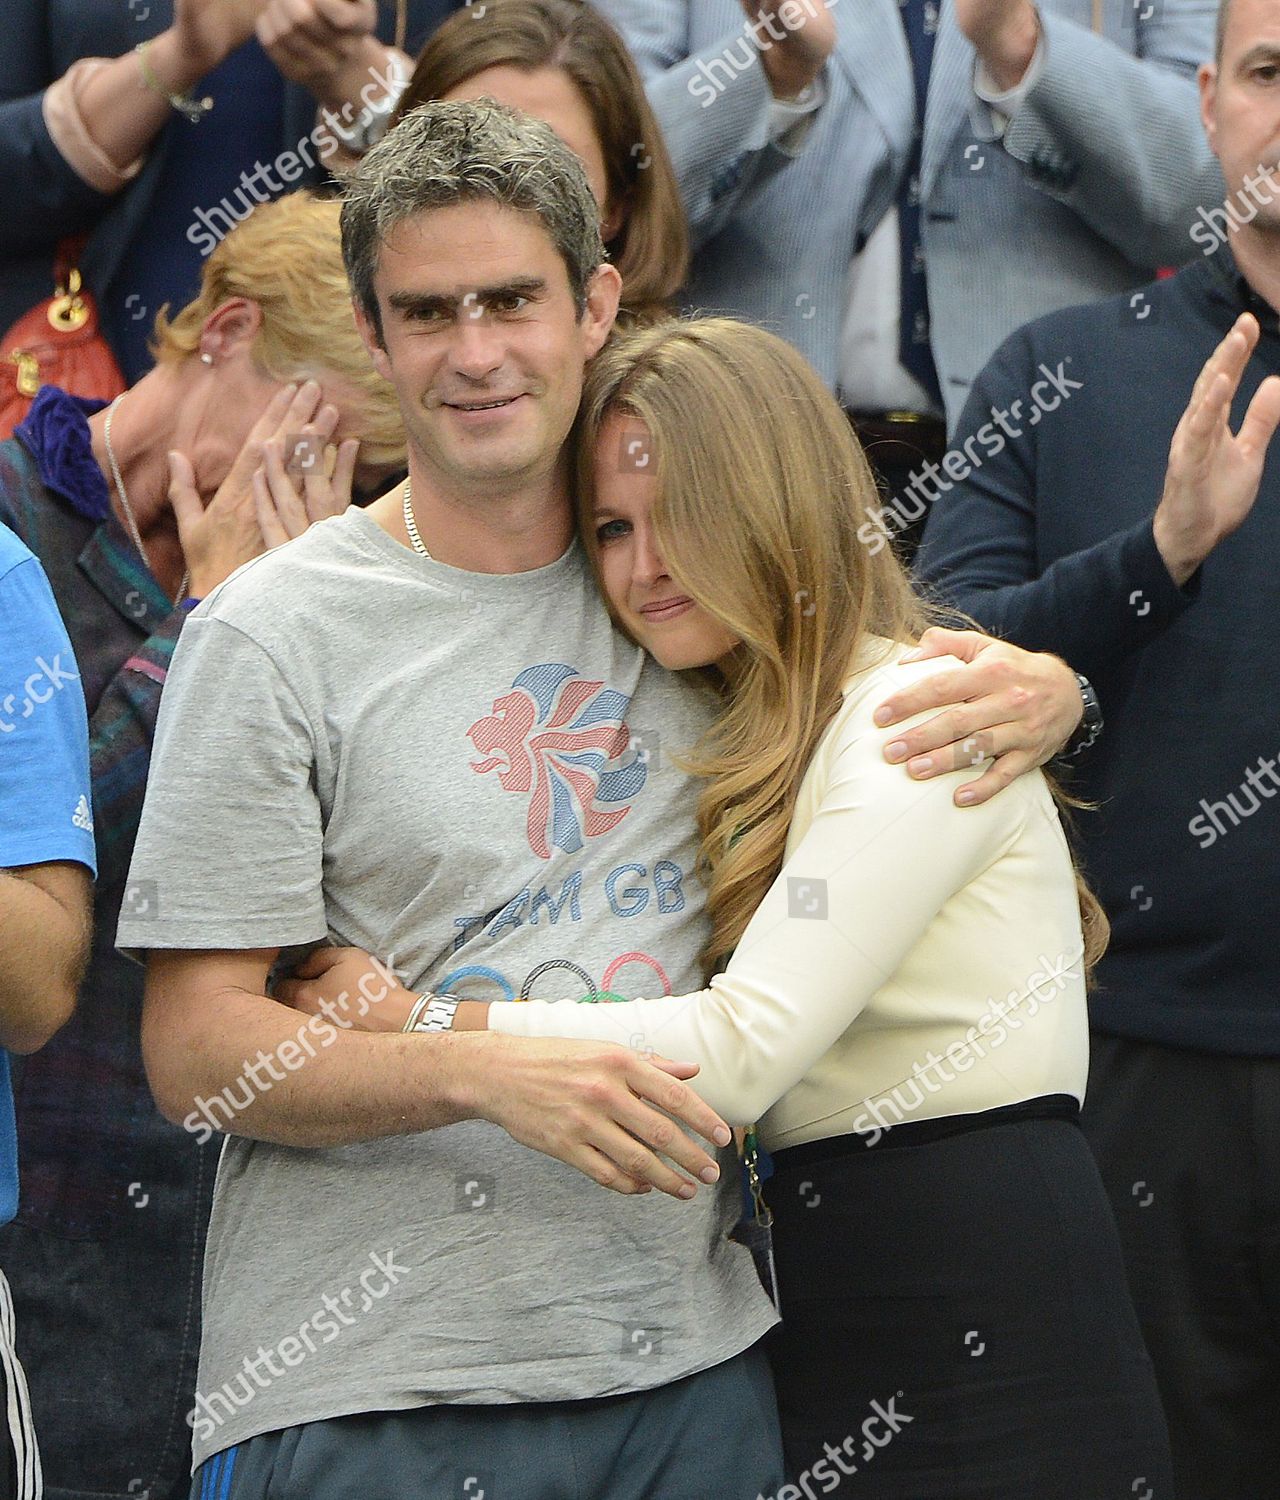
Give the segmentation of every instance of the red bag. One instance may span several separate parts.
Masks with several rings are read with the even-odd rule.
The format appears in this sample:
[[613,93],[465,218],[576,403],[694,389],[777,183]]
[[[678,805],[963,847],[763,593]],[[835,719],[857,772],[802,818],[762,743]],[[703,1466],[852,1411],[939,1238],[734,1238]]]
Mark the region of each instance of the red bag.
[[56,293],[24,314],[0,340],[0,440],[11,437],[16,426],[23,421],[41,385],[55,384],[74,396],[112,400],[126,389],[124,378],[101,330],[95,300],[85,288],[75,263],[84,240],[65,240],[59,247],[54,269]]

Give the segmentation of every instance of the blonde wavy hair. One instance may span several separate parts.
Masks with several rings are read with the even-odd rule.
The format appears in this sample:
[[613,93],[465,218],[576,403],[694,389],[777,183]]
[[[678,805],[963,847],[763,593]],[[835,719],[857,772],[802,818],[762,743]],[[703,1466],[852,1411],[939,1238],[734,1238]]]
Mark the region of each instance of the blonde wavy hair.
[[[650,429],[659,489],[653,520],[660,547],[681,588],[741,643],[721,684],[722,712],[683,766],[706,781],[698,800],[699,872],[706,884],[712,935],[703,956],[710,970],[730,955],[781,867],[799,786],[819,739],[837,711],[853,663],[873,665],[872,635],[912,645],[937,616],[918,595],[890,547],[875,551],[858,538],[859,521],[880,501],[869,465],[841,409],[808,363],[783,340],[757,327],[722,318],[667,321],[616,337],[589,366],[578,427],[579,532],[600,582],[599,551],[591,518],[600,430],[610,414],[628,415]],[[1105,949],[1109,928],[1101,905],[1076,872],[1088,971]]]
[[362,462],[392,469],[406,463],[406,439],[394,387],[376,372],[358,332],[342,254],[339,201],[299,191],[256,208],[219,243],[205,262],[199,294],[170,320],[167,306],[157,316],[152,348],[158,361],[169,364],[198,354],[201,331],[208,317],[231,298],[246,298],[260,307],[263,320],[252,353],[266,375],[284,382],[332,372],[357,390],[363,404],[359,429]]

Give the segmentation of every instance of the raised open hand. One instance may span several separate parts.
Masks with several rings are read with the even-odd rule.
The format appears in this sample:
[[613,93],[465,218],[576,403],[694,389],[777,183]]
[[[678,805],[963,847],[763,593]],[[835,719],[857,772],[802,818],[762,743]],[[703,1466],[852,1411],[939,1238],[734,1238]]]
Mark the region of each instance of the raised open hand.
[[1203,367],[1172,438],[1163,494],[1153,520],[1154,540],[1175,584],[1183,585],[1220,541],[1240,527],[1256,500],[1268,446],[1280,420],[1280,377],[1268,375],[1256,390],[1237,433],[1230,431],[1230,408],[1260,333],[1256,318],[1243,313]]

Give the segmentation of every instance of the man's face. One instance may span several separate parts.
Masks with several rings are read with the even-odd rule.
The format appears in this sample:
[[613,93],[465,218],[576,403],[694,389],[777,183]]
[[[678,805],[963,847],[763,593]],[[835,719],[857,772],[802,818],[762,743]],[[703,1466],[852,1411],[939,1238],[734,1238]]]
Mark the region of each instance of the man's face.
[[435,484],[457,492],[507,493],[554,472],[580,403],[584,363],[602,347],[616,312],[619,281],[611,267],[598,270],[581,320],[574,307],[566,267],[544,227],[531,216],[489,203],[467,203],[425,212],[396,227],[383,246],[374,283],[382,314],[385,349],[370,345],[376,366],[397,388],[410,440]]
[[[1219,65],[1203,64],[1199,72],[1202,117],[1211,148],[1219,160],[1230,195],[1243,194],[1238,207],[1246,218],[1256,207],[1255,227],[1280,229],[1280,0],[1232,0]],[[1258,180],[1260,167],[1267,175]],[[1247,178],[1258,184],[1250,188]]]

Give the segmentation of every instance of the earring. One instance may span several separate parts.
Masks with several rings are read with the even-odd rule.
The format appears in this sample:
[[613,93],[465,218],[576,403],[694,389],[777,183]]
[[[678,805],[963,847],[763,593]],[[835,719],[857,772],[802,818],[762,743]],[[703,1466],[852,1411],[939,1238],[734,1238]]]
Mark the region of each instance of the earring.
[[212,355],[206,352],[201,354],[201,361],[206,365],[210,366],[214,363]]

